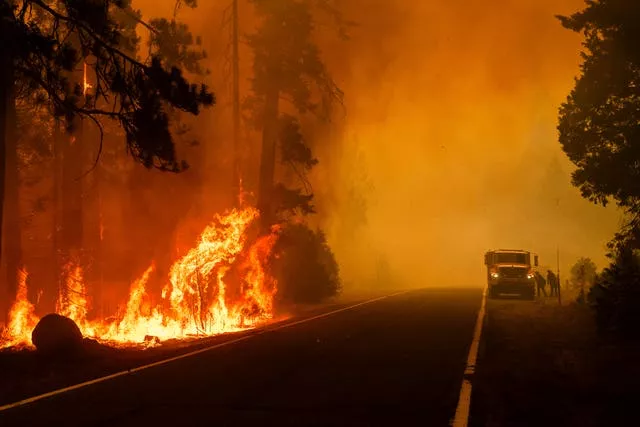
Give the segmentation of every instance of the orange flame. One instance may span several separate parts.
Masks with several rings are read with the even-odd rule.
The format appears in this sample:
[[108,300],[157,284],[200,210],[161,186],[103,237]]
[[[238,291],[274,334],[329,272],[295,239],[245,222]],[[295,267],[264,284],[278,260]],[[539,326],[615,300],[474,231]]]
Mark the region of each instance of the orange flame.
[[39,319],[34,315],[34,307],[28,299],[28,291],[26,282],[27,276],[27,271],[21,270],[18,274],[18,287],[15,301],[10,310],[9,315],[8,324],[6,328],[0,336],[0,348],[13,347],[31,347],[31,332],[35,327]]
[[[128,300],[117,320],[88,319],[90,306],[81,267],[73,260],[64,269],[65,286],[60,290],[56,312],[74,320],[85,335],[116,345],[142,343],[153,337],[161,340],[194,336],[207,336],[250,328],[274,319],[273,300],[277,290],[276,282],[266,273],[265,266],[280,231],[275,227],[271,234],[259,238],[251,245],[247,246],[248,228],[258,217],[258,211],[253,208],[234,210],[224,216],[217,216],[212,224],[205,228],[196,246],[189,251],[171,267],[167,283],[162,289],[161,302],[155,306],[151,306],[146,286],[155,269],[153,264],[131,286]],[[10,326],[0,342],[0,348],[10,346],[17,342],[30,343],[30,333],[38,320],[33,314],[33,305],[26,306],[26,284],[22,283],[15,311],[21,313],[16,321],[19,327]],[[225,277],[234,267],[239,273],[239,298],[234,292],[229,293],[229,284],[225,282]]]
[[83,70],[83,95],[87,96],[86,95],[89,89],[93,88],[93,86],[88,82],[87,73],[87,66],[86,62],[82,65],[84,65]]

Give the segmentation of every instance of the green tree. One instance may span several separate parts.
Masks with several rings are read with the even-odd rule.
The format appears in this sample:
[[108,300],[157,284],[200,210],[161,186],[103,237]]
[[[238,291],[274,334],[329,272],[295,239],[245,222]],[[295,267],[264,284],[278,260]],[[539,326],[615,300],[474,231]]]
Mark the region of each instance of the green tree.
[[[102,121],[108,119],[117,121],[124,131],[129,152],[146,166],[176,172],[185,168],[176,157],[167,106],[198,115],[202,106],[212,105],[214,98],[204,85],[199,86],[190,84],[178,68],[167,69],[156,55],[152,55],[148,63],[143,63],[123,51],[119,45],[122,33],[121,28],[111,15],[114,10],[122,9],[129,3],[125,0],[99,0],[83,2],[72,0],[62,0],[52,4],[44,0],[0,1],[0,39],[11,43],[0,43],[0,202],[4,201],[7,151],[14,143],[6,139],[13,136],[16,85],[20,83],[41,94],[40,101],[50,106],[54,116],[65,121],[67,130],[73,132],[80,119],[90,120],[102,131]],[[94,77],[92,96],[87,97],[81,83],[68,76],[80,67],[89,58]],[[15,289],[9,289],[9,295],[15,294]]]

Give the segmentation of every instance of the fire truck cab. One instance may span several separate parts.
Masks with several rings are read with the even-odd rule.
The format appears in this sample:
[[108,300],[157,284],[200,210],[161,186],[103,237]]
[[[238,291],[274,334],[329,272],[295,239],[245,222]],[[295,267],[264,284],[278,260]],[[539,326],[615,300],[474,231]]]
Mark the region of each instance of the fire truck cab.
[[485,264],[487,268],[488,296],[491,298],[496,298],[501,295],[506,294],[512,295],[515,294],[527,299],[535,299],[536,286],[535,273],[538,266],[538,256],[528,251],[521,250],[501,249],[489,251],[485,253]]

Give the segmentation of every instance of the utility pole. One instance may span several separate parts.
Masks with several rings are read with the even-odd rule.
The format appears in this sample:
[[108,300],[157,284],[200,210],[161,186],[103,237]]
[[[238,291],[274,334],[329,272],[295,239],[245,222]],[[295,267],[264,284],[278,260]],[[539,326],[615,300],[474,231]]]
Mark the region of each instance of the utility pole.
[[[557,249],[557,279],[556,277],[557,285],[558,301],[559,305],[562,305],[561,292],[561,288],[560,267],[560,251],[559,244],[558,242]],[[560,200],[558,197],[557,202],[558,211],[559,213],[560,202],[559,204]]]
[[233,0],[232,11],[232,70],[233,100],[233,148],[234,152],[233,157],[233,187],[235,190],[235,203],[239,204],[241,197],[241,184],[240,155],[241,151],[240,136],[240,100],[239,77],[239,10],[238,0]]
[[558,301],[559,305],[562,305],[561,293],[561,289],[560,268],[559,264],[560,258],[560,251],[559,246],[558,244],[557,251],[557,283]]

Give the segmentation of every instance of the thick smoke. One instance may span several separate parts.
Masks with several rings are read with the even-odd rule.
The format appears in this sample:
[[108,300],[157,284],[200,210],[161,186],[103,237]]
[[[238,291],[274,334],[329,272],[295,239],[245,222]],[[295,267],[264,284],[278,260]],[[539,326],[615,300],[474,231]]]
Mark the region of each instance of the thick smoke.
[[[618,225],[620,212],[591,205],[570,184],[571,167],[556,139],[557,109],[570,90],[579,67],[580,37],[562,28],[553,15],[571,13],[582,6],[582,0],[501,0],[496,3],[476,0],[419,1],[349,0],[339,2],[346,18],[356,22],[349,41],[340,41],[326,25],[319,26],[319,40],[329,67],[345,93],[345,116],[335,119],[341,130],[315,144],[321,162],[313,177],[319,213],[315,221],[326,231],[339,260],[346,288],[480,285],[484,281],[482,257],[486,249],[502,247],[529,249],[539,253],[543,264],[555,267],[557,247],[563,272],[580,256],[590,256],[602,268],[606,243]],[[221,69],[228,33],[219,28],[224,2],[201,2],[196,12],[185,9],[180,15],[203,39],[210,56],[210,80],[220,99],[216,110],[228,108],[229,100]],[[227,120],[212,121],[215,114],[209,112],[200,132],[214,145],[228,140]],[[174,1],[161,3],[142,0],[135,2],[146,12],[151,6],[154,14],[172,14]],[[241,51],[242,91],[246,92],[251,59],[244,46]],[[243,33],[251,33],[255,26],[245,1],[241,3]],[[205,195],[221,183],[213,173],[205,172]],[[227,155],[222,149],[208,155]]]
[[[579,69],[580,37],[562,28],[553,15],[572,13],[584,3],[579,0],[503,0],[496,2],[476,1],[373,2],[364,0],[345,2],[351,18],[360,24],[352,30],[352,40],[327,52],[339,73],[346,94],[348,115],[344,137],[322,153],[321,161],[330,159],[331,170],[322,174],[331,178],[332,210],[324,224],[339,258],[346,281],[356,285],[442,286],[482,284],[483,280],[483,251],[492,248],[522,248],[539,252],[542,264],[555,267],[557,247],[560,251],[560,267],[565,273],[578,256],[591,256],[601,268],[605,263],[605,244],[618,226],[619,212],[590,205],[570,183],[571,166],[556,140],[557,109],[569,92]],[[365,210],[359,212],[362,201],[354,200],[354,192],[366,197]],[[360,228],[354,228],[355,216],[367,215]]]

